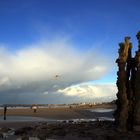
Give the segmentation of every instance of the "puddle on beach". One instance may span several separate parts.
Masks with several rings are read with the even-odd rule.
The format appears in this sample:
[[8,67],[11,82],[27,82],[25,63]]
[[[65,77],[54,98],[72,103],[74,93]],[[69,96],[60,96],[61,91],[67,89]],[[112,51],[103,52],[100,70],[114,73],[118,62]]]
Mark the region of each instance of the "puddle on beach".
[[111,109],[101,108],[97,108],[95,109],[87,109],[91,112],[104,113],[111,112],[115,110],[116,109]]
[[[97,118],[89,119],[81,119],[83,118],[79,119],[74,119],[64,120],[52,119],[46,119],[38,117],[29,117],[15,116],[8,116],[6,120],[5,119],[4,121],[2,116],[0,116],[0,122],[49,122],[49,123],[53,122],[51,123],[56,122],[64,122],[65,121],[66,123],[73,122],[73,123],[80,122],[86,122],[93,121],[97,121]],[[102,121],[106,120],[110,121],[114,121],[114,119],[109,117],[98,117],[98,120]]]
[[96,117],[98,118],[90,119],[73,119],[65,121],[67,122],[67,123],[72,121],[73,122],[75,123],[80,122],[84,122],[97,121],[114,121],[114,118],[108,117]]
[[113,112],[116,110],[112,108],[107,108],[109,109],[105,108],[97,108],[93,109],[89,109],[87,110],[94,114],[94,118],[96,118],[96,120],[103,121],[107,121],[105,120],[110,121],[114,121]]
[[[7,140],[23,140],[23,138],[22,137],[18,137],[13,135],[14,136],[8,136],[3,139]],[[39,138],[35,137],[29,137],[28,140],[41,140]],[[55,139],[51,139],[47,138],[44,140],[57,140]]]
[[25,116],[7,116],[6,120],[3,120],[3,116],[0,116],[0,121],[7,122],[11,121],[9,122],[15,122],[28,121],[54,121],[50,119],[47,119],[39,117],[35,117]]
[[[41,140],[39,138],[35,137],[29,137],[29,140]],[[18,138],[15,140],[22,140],[22,138]],[[47,139],[46,137],[46,140],[56,140],[54,139]]]

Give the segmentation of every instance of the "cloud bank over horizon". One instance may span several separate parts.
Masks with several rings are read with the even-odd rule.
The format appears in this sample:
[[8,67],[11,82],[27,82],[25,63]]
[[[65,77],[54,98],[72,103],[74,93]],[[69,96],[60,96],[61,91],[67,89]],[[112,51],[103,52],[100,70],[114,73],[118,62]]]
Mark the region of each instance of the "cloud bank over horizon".
[[109,61],[108,57],[98,52],[96,52],[92,49],[82,52],[75,47],[69,40],[61,39],[49,41],[41,41],[41,42],[25,46],[21,49],[14,51],[9,51],[3,46],[0,47],[0,92],[1,98],[0,103],[3,99],[7,102],[15,102],[15,97],[19,97],[16,102],[28,102],[32,101],[37,102],[37,99],[43,102],[44,98],[46,98],[46,104],[49,99],[50,98],[56,102],[57,102],[57,96],[61,95],[62,99],[69,96],[77,98],[77,100],[82,101],[87,98],[92,98],[114,96],[112,93],[116,92],[116,89],[114,85],[89,85],[83,86],[82,82],[83,83],[87,83],[86,82],[98,80],[104,77],[109,71],[112,67],[111,61]]

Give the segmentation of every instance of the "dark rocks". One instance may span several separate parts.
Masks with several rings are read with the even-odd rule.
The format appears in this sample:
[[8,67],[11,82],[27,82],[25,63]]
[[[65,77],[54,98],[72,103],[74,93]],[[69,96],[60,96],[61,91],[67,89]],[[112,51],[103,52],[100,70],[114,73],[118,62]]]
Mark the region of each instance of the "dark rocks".
[[33,127],[29,127],[31,126],[27,127],[24,127],[19,129],[15,131],[15,135],[21,135],[19,136],[25,135],[29,133],[33,130]]
[[[121,132],[116,131],[116,127],[112,121],[98,121],[93,122],[82,122],[84,123],[78,122],[74,124],[72,123],[61,123],[63,122],[57,123],[48,124],[44,123],[41,123],[33,127],[25,127],[18,130],[17,129],[15,134],[21,137],[21,139],[26,140],[30,139],[30,137],[35,137],[41,140],[52,139],[62,139],[66,140],[66,139],[85,140],[125,140],[140,139],[140,133],[135,131],[136,132],[129,132],[119,131]],[[140,127],[137,127],[137,131],[139,128]]]
[[6,133],[12,129],[6,127],[2,127],[1,129],[0,127],[0,133]]
[[21,140],[29,140],[29,136],[25,135],[23,136],[22,136]]
[[41,140],[46,140],[46,134],[42,133],[38,134],[37,137]]
[[3,138],[3,135],[0,131],[0,138]]

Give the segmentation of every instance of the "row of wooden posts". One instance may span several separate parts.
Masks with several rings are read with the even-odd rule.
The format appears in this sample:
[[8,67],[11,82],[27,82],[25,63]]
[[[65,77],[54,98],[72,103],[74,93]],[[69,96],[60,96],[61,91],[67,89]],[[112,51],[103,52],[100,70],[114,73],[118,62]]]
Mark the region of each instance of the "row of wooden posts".
[[132,130],[138,128],[139,125],[140,127],[140,31],[139,31],[136,36],[138,41],[138,49],[136,52],[134,57],[132,57],[132,44],[130,41],[130,37],[125,37],[125,41],[119,44],[120,47],[118,52],[119,54],[119,56],[116,62],[118,65],[117,79],[117,83],[116,83],[118,88],[117,99],[116,103],[117,107],[117,109],[114,114],[115,120],[116,126],[117,124],[118,129],[123,130]]

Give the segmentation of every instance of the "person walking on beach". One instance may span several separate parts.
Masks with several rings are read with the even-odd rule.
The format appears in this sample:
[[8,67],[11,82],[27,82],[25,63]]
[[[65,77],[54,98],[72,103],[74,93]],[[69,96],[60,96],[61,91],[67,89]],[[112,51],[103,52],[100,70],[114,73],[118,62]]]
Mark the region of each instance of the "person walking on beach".
[[8,106],[4,106],[4,120],[6,120],[7,107]]
[[34,111],[35,114],[37,110],[37,106],[32,106],[32,108]]

